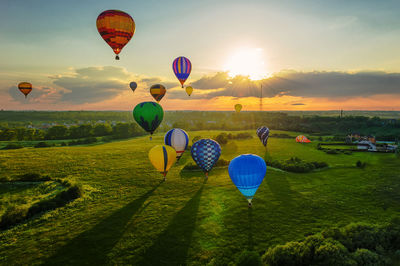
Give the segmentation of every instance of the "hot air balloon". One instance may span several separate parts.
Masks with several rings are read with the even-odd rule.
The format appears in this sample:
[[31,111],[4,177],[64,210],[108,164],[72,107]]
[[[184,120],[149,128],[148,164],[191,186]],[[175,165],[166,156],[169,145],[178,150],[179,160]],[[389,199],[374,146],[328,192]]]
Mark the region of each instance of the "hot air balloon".
[[257,135],[261,141],[264,146],[268,145],[267,144],[267,143],[269,136],[269,128],[264,126],[257,129]]
[[118,55],[126,44],[130,41],[135,32],[135,23],[131,16],[123,11],[115,10],[106,10],[99,15],[96,22],[97,28],[101,36],[106,42],[113,50],[116,55],[115,60],[120,60]]
[[191,72],[191,63],[189,59],[185,57],[182,56],[177,58],[173,61],[173,63],[172,67],[175,74],[182,86],[182,89],[184,83],[189,76]]
[[32,91],[32,84],[28,82],[22,82],[18,84],[18,89],[25,95],[25,99],[26,98],[28,94]]
[[171,166],[175,163],[176,159],[176,153],[175,149],[170,146],[166,145],[158,145],[156,146],[155,146],[150,150],[148,155],[151,162],[154,167],[164,176],[164,180],[166,179],[166,175]]
[[188,135],[183,129],[175,128],[170,130],[165,134],[164,141],[165,144],[171,146],[176,150],[176,154],[177,160],[179,160],[188,146],[189,139]]
[[191,149],[191,154],[193,159],[200,168],[205,172],[206,178],[208,177],[208,173],[219,159],[221,152],[221,148],[219,144],[215,141],[211,139],[200,139],[200,140],[194,143]]
[[235,104],[234,108],[235,108],[236,113],[239,113],[241,111],[242,107],[242,105],[240,104]]
[[296,137],[296,142],[301,143],[309,143],[311,142],[308,138],[303,135],[300,135]]
[[166,92],[166,88],[162,85],[160,84],[156,84],[150,87],[150,93],[157,102],[159,102],[164,96]]
[[134,92],[135,91],[137,87],[137,83],[135,82],[131,82],[129,85],[132,91]]
[[229,165],[228,169],[229,175],[232,181],[239,190],[246,198],[250,207],[253,206],[251,202],[258,188],[262,182],[266,174],[267,167],[265,161],[260,157],[256,155],[250,154],[245,154],[237,157],[232,160]]
[[[154,131],[155,131],[162,121],[163,119],[164,113],[163,109],[158,103],[152,102],[144,102],[137,104],[133,111],[133,115],[135,120],[144,130],[148,132],[152,135]],[[150,139],[152,139],[151,137],[150,135]]]
[[186,87],[186,93],[189,95],[187,96],[191,96],[192,92],[193,92],[193,88],[191,86],[187,86],[189,87]]

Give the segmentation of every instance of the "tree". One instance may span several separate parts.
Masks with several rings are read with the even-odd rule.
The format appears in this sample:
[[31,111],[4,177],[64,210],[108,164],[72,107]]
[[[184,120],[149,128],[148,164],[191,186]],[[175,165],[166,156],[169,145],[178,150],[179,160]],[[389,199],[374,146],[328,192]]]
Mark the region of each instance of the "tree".
[[68,129],[66,126],[62,125],[55,125],[57,126],[50,127],[46,135],[46,139],[63,139],[67,138]]
[[112,132],[112,127],[108,124],[96,124],[93,129],[93,132],[94,136],[103,136],[110,135]]

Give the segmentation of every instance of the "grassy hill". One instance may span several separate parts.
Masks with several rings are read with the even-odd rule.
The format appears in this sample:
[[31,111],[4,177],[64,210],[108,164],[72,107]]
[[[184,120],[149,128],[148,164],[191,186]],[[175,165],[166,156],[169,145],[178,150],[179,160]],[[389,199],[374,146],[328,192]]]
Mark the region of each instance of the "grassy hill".
[[[206,183],[202,172],[180,171],[185,164],[191,162],[190,152],[186,151],[180,161],[168,173],[166,182],[161,182],[162,177],[151,165],[147,156],[149,149],[155,145],[162,143],[163,135],[158,133],[151,142],[148,137],[144,137],[92,146],[41,148],[43,149],[26,148],[15,150],[0,150],[0,174],[10,179],[25,173],[38,173],[55,178],[69,179],[82,185],[84,196],[64,206],[34,217],[10,229],[0,231],[0,264],[91,264],[177,265],[181,264],[200,265],[233,261],[243,249],[252,249],[262,254],[269,247],[289,241],[300,240],[327,227],[346,225],[351,222],[383,223],[397,215],[400,210],[400,180],[399,161],[393,154],[360,153],[332,155],[316,149],[316,142],[307,145],[294,143],[294,139],[270,138],[267,152],[256,136],[252,139],[232,141],[222,147],[222,158],[229,160],[243,153],[252,153],[277,159],[286,159],[298,157],[307,161],[326,161],[330,168],[304,174],[290,173],[270,168],[253,201],[253,209],[248,209],[246,200],[231,182],[226,168],[213,169]],[[0,186],[0,196],[4,199],[14,198],[26,189],[8,190]],[[191,139],[196,136],[214,137],[221,131],[198,131],[189,133]],[[358,160],[368,163],[363,170],[355,166]],[[289,133],[275,131],[271,133]]]

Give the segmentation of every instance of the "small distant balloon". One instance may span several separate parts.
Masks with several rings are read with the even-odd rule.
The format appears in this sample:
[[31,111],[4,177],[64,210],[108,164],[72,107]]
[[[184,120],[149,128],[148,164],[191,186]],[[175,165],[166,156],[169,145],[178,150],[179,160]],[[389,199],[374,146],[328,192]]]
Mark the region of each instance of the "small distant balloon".
[[134,92],[135,91],[137,87],[137,83],[135,82],[131,82],[129,85],[132,91]]
[[[161,123],[163,119],[164,113],[163,109],[158,103],[152,102],[144,102],[137,104],[133,111],[133,115],[135,120],[144,130],[148,132],[152,135]],[[151,140],[151,135],[150,138]]]
[[122,11],[116,10],[106,10],[99,15],[96,22],[97,28],[99,33],[104,40],[113,50],[116,55],[115,59],[119,61],[119,54],[125,45],[130,41],[133,36],[135,32],[135,23],[132,17],[128,14]]
[[187,133],[183,129],[175,128],[170,130],[165,134],[164,141],[165,144],[173,147],[176,151],[176,156],[178,160],[180,159],[187,147],[189,142],[189,137]]
[[303,135],[300,135],[296,137],[296,142],[301,143],[309,143],[311,142],[308,138]]
[[183,84],[184,84],[186,80],[189,76],[191,72],[192,66],[190,60],[187,58],[182,56],[177,58],[173,61],[172,67],[175,74],[182,86],[183,89]]
[[239,113],[241,111],[242,107],[242,105],[240,104],[235,104],[234,108],[235,108],[236,113]]
[[211,139],[200,139],[200,140],[194,143],[191,149],[191,154],[193,159],[196,163],[205,173],[206,177],[208,177],[208,173],[213,167],[217,162],[220,156],[221,152],[221,148],[219,144],[215,141]]
[[18,89],[25,95],[25,99],[26,98],[28,94],[32,91],[32,84],[28,82],[22,82],[18,84]]
[[193,92],[193,88],[191,86],[187,86],[189,87],[186,87],[186,93],[189,95],[187,96],[191,96],[192,92]]
[[252,206],[252,200],[258,188],[262,182],[266,174],[267,168],[265,161],[260,157],[256,155],[252,154],[245,154],[237,157],[232,160],[229,165],[228,169],[229,175],[232,181],[239,190],[246,198],[248,201],[249,208]]
[[164,176],[164,181],[166,178],[166,176],[171,166],[175,163],[176,159],[176,152],[174,148],[170,146],[166,145],[159,145],[155,146],[150,150],[148,155],[151,163],[156,169],[158,171]]
[[164,96],[166,93],[166,89],[163,85],[159,84],[154,84],[156,85],[151,86],[150,91],[150,93],[157,102],[161,101],[161,100]]
[[268,145],[267,144],[267,143],[269,136],[269,132],[270,132],[268,127],[263,126],[263,127],[258,128],[257,131],[257,135],[261,141],[264,146]]

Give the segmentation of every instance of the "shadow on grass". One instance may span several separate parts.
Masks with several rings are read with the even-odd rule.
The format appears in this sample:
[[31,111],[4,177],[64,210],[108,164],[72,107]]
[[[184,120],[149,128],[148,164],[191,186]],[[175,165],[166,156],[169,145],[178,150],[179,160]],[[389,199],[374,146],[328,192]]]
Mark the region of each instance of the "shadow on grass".
[[93,228],[82,233],[73,239],[45,262],[44,265],[104,265],[109,263],[107,255],[123,235],[133,215],[137,214],[147,207],[147,205],[143,206],[144,203],[151,195],[163,182],[163,181],[143,195],[116,211],[96,225]]
[[196,226],[196,222],[201,196],[205,181],[204,181],[203,185],[196,193],[174,217],[166,228],[146,251],[141,261],[136,265],[186,265],[187,254],[192,240],[192,236]]

